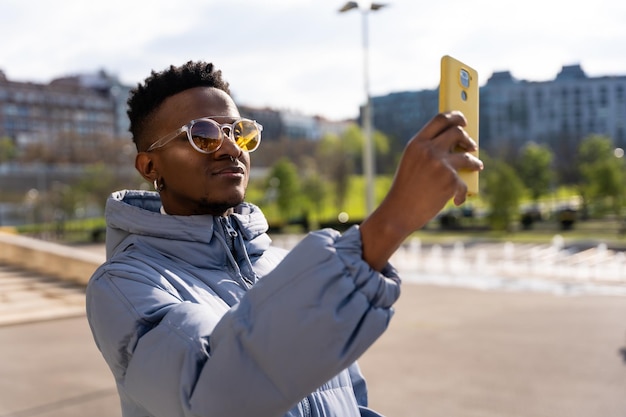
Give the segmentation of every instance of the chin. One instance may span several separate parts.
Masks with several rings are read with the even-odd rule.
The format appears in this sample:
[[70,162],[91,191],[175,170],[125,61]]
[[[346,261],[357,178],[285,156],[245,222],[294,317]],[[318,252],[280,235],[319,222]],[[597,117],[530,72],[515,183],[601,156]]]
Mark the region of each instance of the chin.
[[238,196],[234,196],[231,198],[225,199],[222,201],[211,201],[205,200],[201,201],[199,206],[199,211],[205,213],[210,213],[214,215],[222,215],[244,202],[245,195]]

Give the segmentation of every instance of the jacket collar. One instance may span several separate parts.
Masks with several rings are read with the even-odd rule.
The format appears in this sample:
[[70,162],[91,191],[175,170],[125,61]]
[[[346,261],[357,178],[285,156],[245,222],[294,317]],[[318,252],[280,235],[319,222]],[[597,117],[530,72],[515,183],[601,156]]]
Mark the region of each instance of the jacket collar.
[[[161,210],[161,201],[158,193],[150,191],[136,190],[121,190],[113,193],[107,201],[105,212],[107,223],[107,237],[106,242],[108,259],[112,256],[129,236],[134,235],[143,236],[155,239],[163,239],[171,241],[197,243],[209,243],[213,238],[215,231],[216,217],[209,215],[183,216],[162,215]],[[233,225],[246,241],[251,241],[268,230],[268,223],[258,206],[248,203],[243,203],[235,208],[235,212],[230,217]]]

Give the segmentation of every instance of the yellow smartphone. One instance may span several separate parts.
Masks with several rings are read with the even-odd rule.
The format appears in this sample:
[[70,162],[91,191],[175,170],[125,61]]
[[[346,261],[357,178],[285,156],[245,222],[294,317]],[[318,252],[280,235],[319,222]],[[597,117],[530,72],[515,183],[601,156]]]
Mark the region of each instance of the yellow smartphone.
[[[479,143],[479,91],[478,74],[476,70],[462,62],[450,56],[446,55],[441,58],[441,75],[439,89],[439,112],[445,112],[455,110],[461,111],[467,119],[466,131],[473,140]],[[477,195],[479,191],[479,176],[477,171],[466,171],[460,170],[459,174],[461,178],[468,186],[468,196]],[[471,153],[478,157],[478,150]]]

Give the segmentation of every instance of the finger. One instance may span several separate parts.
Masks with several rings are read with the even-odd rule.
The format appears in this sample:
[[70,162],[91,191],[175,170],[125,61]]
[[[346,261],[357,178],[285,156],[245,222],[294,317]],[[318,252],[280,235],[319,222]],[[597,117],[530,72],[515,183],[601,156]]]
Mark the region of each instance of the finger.
[[434,139],[437,145],[437,148],[447,151],[452,152],[464,151],[469,152],[477,151],[478,148],[476,142],[470,138],[466,131],[461,126],[452,126],[440,133],[440,135]]
[[465,135],[464,139],[457,143],[455,147],[459,148],[464,151],[469,152],[474,152],[478,151],[478,145],[475,140],[468,135],[466,131],[464,131]]
[[453,112],[440,113],[435,116],[419,131],[415,137],[416,140],[422,140],[424,141],[431,140],[439,136],[441,133],[454,126],[466,126],[466,120],[463,114],[458,111],[451,111]]
[[459,181],[459,186],[457,187],[457,191],[454,197],[453,201],[455,205],[459,206],[464,203],[467,197],[468,189],[467,185],[462,181]]
[[448,163],[457,171],[462,170],[476,171],[480,171],[484,169],[484,165],[482,161],[474,155],[468,152],[459,152],[450,154],[447,158]]

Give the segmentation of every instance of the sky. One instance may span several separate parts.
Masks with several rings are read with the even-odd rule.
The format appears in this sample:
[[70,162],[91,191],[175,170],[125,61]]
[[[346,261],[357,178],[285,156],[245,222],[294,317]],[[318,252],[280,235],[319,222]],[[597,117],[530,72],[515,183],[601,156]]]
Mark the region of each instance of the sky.
[[[0,68],[10,80],[46,83],[57,77],[104,70],[132,87],[143,80],[152,72],[193,60],[211,61],[221,70],[237,103],[252,106],[265,106],[338,120],[355,117],[366,96],[362,13],[357,10],[338,13],[345,0],[108,0],[104,1],[66,0],[1,0],[0,5]],[[453,55],[479,72],[479,84],[483,85],[495,71],[510,71],[515,78],[533,81],[553,80],[563,65],[580,64],[588,76],[626,75],[626,2],[622,0],[599,0],[580,2],[556,0],[527,0],[520,2],[485,0],[390,0],[385,7],[367,14],[369,90],[372,97],[397,92],[437,88],[439,80],[439,63],[442,55]]]

